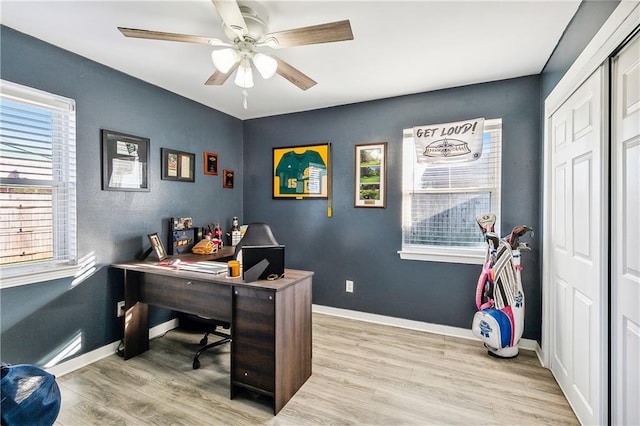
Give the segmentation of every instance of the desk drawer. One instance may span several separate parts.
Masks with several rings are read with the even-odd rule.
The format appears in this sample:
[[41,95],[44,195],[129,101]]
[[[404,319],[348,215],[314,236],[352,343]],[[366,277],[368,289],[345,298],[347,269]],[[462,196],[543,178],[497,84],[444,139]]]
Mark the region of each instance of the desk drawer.
[[162,306],[177,311],[194,314],[231,322],[232,294],[232,286],[209,282],[157,275],[147,274],[143,278],[144,282],[140,289],[140,301],[157,306]]

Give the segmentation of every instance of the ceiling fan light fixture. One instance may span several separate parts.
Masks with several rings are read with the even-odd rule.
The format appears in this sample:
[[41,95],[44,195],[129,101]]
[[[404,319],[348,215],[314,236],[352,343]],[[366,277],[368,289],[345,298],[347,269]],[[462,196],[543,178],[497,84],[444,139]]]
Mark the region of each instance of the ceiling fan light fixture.
[[273,57],[260,53],[256,53],[252,59],[257,69],[261,75],[264,79],[268,79],[274,76],[277,70],[278,66],[277,61]]
[[228,48],[226,49],[218,50],[214,50],[211,55],[212,61],[217,70],[223,73],[228,73],[233,66],[238,60],[238,54],[236,50],[232,48]]
[[248,59],[244,58],[241,62],[237,70],[236,75],[234,82],[236,85],[244,89],[253,87],[254,86],[251,66]]

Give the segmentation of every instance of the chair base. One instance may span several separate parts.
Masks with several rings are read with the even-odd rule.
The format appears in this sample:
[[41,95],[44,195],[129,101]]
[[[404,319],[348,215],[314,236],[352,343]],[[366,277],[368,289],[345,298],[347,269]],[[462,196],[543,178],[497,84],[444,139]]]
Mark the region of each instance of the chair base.
[[[214,347],[231,342],[231,338],[229,334],[228,334],[214,330],[212,331],[206,332],[205,336],[201,339],[200,344],[203,345],[195,354],[193,361],[193,370],[198,369],[200,366],[199,356],[200,356],[202,352]],[[212,334],[223,338],[212,343],[208,344],[208,336]]]

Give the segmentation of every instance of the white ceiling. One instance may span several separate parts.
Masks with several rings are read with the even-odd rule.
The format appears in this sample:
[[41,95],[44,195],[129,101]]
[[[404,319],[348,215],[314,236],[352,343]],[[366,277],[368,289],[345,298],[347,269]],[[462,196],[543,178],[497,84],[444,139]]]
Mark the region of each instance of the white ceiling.
[[246,119],[320,108],[540,73],[579,5],[581,0],[521,1],[261,1],[268,14],[268,31],[276,31],[348,19],[351,24],[355,40],[342,42],[280,49],[277,55],[319,83],[305,92],[278,75],[265,81],[255,72],[255,86],[249,90],[248,109],[243,109],[241,90],[231,78],[222,86],[204,86],[205,82],[214,71],[210,56],[213,47],[198,44],[126,38],[117,30],[119,26],[212,37],[224,39],[220,19],[211,0],[157,1],[24,1],[0,0],[0,23],[241,119]]

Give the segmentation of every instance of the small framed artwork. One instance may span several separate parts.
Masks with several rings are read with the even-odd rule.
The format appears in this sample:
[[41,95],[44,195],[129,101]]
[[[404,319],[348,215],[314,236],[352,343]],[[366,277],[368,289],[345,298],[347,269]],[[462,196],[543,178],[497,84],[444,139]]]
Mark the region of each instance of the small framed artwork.
[[331,143],[324,144],[273,148],[273,155],[272,174],[273,178],[272,187],[272,198],[277,199],[308,199],[313,198],[328,199],[331,181]]
[[166,180],[174,180],[188,182],[195,182],[195,154],[191,153],[173,150],[165,148],[161,148],[161,154],[162,170],[161,179]]
[[204,174],[211,175],[218,175],[218,153],[204,152],[203,156],[204,158]]
[[102,190],[119,191],[150,191],[148,174],[150,139],[102,129],[101,133],[102,143]]
[[160,262],[168,257],[165,249],[157,233],[151,233],[153,234],[148,234],[148,238],[151,244],[153,251]]
[[354,207],[386,208],[386,160],[387,142],[378,142],[380,143],[360,144],[355,146],[355,200]]
[[234,186],[234,171],[232,170],[225,170],[227,169],[223,170],[223,187],[226,188],[233,188]]

